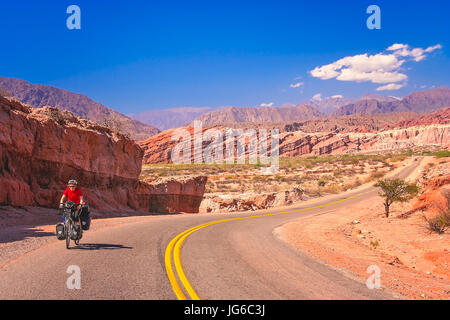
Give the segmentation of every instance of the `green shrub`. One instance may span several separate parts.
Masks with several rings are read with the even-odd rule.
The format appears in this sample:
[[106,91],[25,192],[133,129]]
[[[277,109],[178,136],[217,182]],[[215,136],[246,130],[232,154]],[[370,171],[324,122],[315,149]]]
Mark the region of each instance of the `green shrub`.
[[450,157],[450,151],[448,150],[443,150],[436,152],[436,154],[435,154],[437,158]]

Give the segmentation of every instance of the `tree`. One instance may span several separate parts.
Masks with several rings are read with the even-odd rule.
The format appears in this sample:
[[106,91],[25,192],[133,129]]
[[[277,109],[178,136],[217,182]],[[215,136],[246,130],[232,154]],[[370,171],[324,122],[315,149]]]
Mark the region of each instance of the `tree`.
[[378,194],[385,199],[384,204],[386,217],[389,217],[389,210],[392,203],[397,202],[405,202],[411,199],[418,194],[418,188],[416,184],[407,184],[404,180],[398,179],[386,179],[376,182],[375,187],[381,188],[381,192]]

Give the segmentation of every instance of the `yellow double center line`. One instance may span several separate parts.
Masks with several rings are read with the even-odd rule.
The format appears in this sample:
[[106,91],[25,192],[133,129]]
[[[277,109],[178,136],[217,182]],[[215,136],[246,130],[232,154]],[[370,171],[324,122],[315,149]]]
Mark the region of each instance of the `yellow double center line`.
[[172,257],[176,272],[181,283],[192,300],[201,300],[189,282],[183,270],[180,257],[181,247],[185,239],[191,234],[205,227],[219,223],[230,221],[245,219],[257,218],[288,213],[295,213],[327,206],[335,204],[356,197],[352,196],[347,198],[321,205],[289,211],[265,214],[243,217],[230,218],[206,223],[196,226],[184,231],[171,240],[169,244],[167,245],[165,253],[165,264],[167,275],[174,292],[179,300],[187,300],[186,295],[185,295],[176,278],[172,265]]

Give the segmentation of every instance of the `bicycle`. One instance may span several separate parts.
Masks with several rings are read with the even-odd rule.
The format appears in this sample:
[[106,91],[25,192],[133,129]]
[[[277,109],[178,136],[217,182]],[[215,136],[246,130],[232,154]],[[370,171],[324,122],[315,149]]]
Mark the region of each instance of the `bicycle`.
[[64,205],[63,209],[64,221],[65,238],[66,242],[66,248],[70,250],[70,240],[74,241],[75,245],[79,245],[79,242],[82,237],[82,229],[80,225],[76,223],[80,218],[80,210],[76,210],[78,205],[71,201],[67,201]]

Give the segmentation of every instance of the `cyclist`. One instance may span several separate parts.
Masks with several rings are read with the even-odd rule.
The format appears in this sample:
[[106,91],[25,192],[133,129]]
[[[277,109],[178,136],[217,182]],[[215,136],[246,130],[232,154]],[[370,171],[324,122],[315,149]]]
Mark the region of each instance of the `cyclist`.
[[[77,204],[77,209],[79,212],[82,208],[85,209],[85,203],[83,199],[83,195],[81,190],[78,186],[78,184],[76,180],[71,179],[70,181],[69,179],[67,186],[68,186],[64,192],[61,198],[59,208],[61,212],[62,210],[67,197],[67,201],[71,201]],[[78,223],[81,229],[81,221],[79,218]],[[63,223],[65,223],[65,218],[63,215]]]

